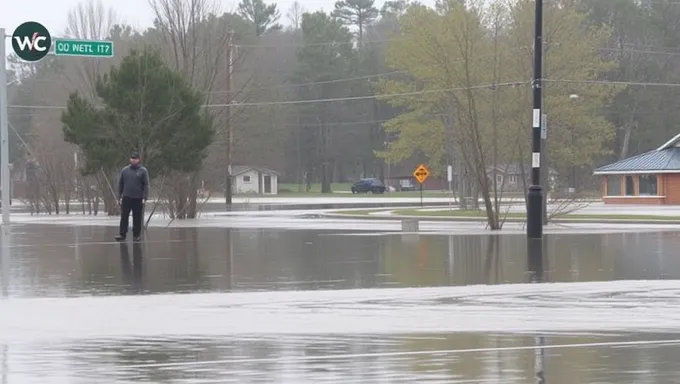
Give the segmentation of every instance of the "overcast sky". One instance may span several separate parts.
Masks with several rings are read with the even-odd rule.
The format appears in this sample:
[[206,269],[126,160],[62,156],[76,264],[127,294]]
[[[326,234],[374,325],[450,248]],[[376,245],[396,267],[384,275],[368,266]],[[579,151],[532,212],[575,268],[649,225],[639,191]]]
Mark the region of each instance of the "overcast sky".
[[[86,0],[0,0],[0,27],[5,28],[7,35],[11,35],[16,27],[26,21],[35,21],[44,25],[53,35],[63,32],[66,28],[67,12],[75,7],[78,3]],[[114,9],[119,19],[139,29],[145,28],[151,25],[153,18],[151,10],[147,0],[101,0],[105,6]],[[332,10],[336,0],[299,0],[306,11]],[[287,25],[286,12],[295,0],[278,0],[277,3],[282,16],[280,21]],[[236,9],[239,0],[215,0],[221,3],[222,11],[232,11]],[[11,51],[10,39],[5,39],[7,52]],[[376,0],[376,7],[380,8],[385,0]],[[433,4],[436,0],[425,0],[420,3]],[[264,0],[269,4],[271,1]]]
[[[67,12],[83,0],[0,0],[0,26],[4,27],[10,33],[20,24],[25,21],[36,21],[41,23],[54,33],[64,31],[66,24]],[[150,25],[152,21],[152,13],[147,0],[101,0],[106,7],[113,8],[121,19],[136,27],[142,28]],[[301,4],[311,10],[324,9],[329,10],[333,8],[334,0],[302,0]],[[221,4],[223,11],[235,10],[239,0],[216,0]],[[279,0],[278,2],[281,13],[285,19],[285,11],[295,0]]]
[[[9,36],[20,23],[27,21],[36,21],[46,26],[51,33],[56,34],[62,32],[66,26],[67,12],[83,0],[0,0],[0,27],[4,27]],[[138,28],[143,28],[149,26],[153,19],[151,10],[147,0],[101,0],[105,6],[114,8],[120,19]],[[299,0],[303,7],[308,11],[324,10],[329,11],[333,9],[335,0]],[[285,15],[288,8],[293,4],[294,0],[278,0],[277,3],[282,16],[281,23],[287,23]],[[232,11],[236,9],[239,0],[217,0],[221,5],[223,11]],[[376,5],[379,9],[385,0],[376,0]],[[434,3],[434,0],[427,0],[422,3]],[[269,4],[271,1],[264,0]]]

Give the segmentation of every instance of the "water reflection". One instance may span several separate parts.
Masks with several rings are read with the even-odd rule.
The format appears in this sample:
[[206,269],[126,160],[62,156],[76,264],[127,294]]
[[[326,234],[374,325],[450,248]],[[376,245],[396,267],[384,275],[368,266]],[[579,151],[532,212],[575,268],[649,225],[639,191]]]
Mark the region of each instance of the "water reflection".
[[[546,267],[544,264],[544,241],[541,239],[527,239],[527,270],[530,283],[543,283],[545,274]],[[546,336],[539,334],[534,336],[535,350],[534,362],[535,372],[535,379],[538,384],[546,384],[545,373],[545,352]]]
[[9,281],[10,277],[11,247],[10,241],[11,235],[11,227],[7,225],[2,225],[0,229],[1,236],[0,241],[0,277],[2,293],[2,297],[5,298],[9,296],[9,288],[10,284]]
[[671,257],[680,246],[680,236],[676,233],[565,235],[546,235],[542,257],[528,259],[526,238],[522,235],[446,236],[357,235],[349,233],[255,229],[183,228],[150,228],[147,238],[140,246],[102,242],[111,238],[113,228],[40,226],[22,226],[22,233],[12,235],[12,245],[5,237],[2,258],[2,295],[21,296],[105,295],[120,293],[215,292],[259,290],[297,290],[387,287],[407,287],[523,283],[533,280],[558,282],[619,280],[624,279],[680,279],[680,259]]
[[[18,234],[2,231],[2,279],[4,296],[48,296],[212,291],[337,289],[341,288],[403,286],[431,286],[629,279],[680,278],[680,264],[673,255],[680,245],[680,235],[666,233],[638,235],[574,235],[546,236],[543,247],[527,247],[525,236],[356,236],[351,233],[222,229],[151,229],[145,243],[101,243],[111,237],[111,228],[76,228],[45,226],[27,226]],[[459,333],[401,334],[346,336],[340,319],[334,335],[277,335],[253,334],[213,338],[180,336],[147,338],[135,336],[117,339],[77,339],[65,342],[0,344],[0,364],[2,383],[94,383],[103,378],[111,382],[228,382],[239,383],[274,382],[306,383],[335,382],[447,383],[480,382],[568,384],[586,382],[617,382],[661,383],[680,382],[676,365],[679,346],[654,346],[615,348],[594,345],[560,349],[548,349],[560,344],[582,344],[623,340],[674,339],[678,335],[628,335],[585,334],[568,336]]]
[[1,384],[8,384],[8,374],[9,370],[8,357],[8,352],[9,346],[2,344],[0,344],[0,378],[2,379]]
[[[536,354],[529,347],[535,342],[531,336],[502,334],[462,334],[425,334],[344,336],[340,334],[330,335],[271,336],[259,335],[225,338],[167,338],[116,340],[88,340],[40,345],[24,345],[13,347],[11,365],[5,371],[9,382],[24,383],[54,382],[69,383],[117,382],[192,383],[203,382],[236,383],[264,383],[276,382],[302,384],[307,383],[495,383],[522,384],[531,382],[559,384],[586,383],[677,383],[680,375],[675,367],[677,354],[680,350],[677,345],[653,346],[642,348],[596,346],[602,342],[657,340],[670,337],[674,335],[556,336],[552,338],[555,345],[590,343],[594,346],[557,349],[536,362]],[[533,362],[549,369],[535,372]]]
[[133,250],[132,261],[130,259],[129,249],[128,244],[121,242],[119,245],[120,249],[121,267],[125,282],[134,288],[136,292],[143,293],[143,287],[142,285],[143,277],[142,243],[138,242],[134,242],[132,246]]
[[[11,232],[11,227],[7,225],[1,225],[0,230],[1,235],[0,242],[0,281],[3,299],[9,297],[9,285],[10,287],[9,277],[11,254],[10,256],[11,246],[10,242]],[[8,354],[9,347],[3,343],[0,343],[0,378],[2,384],[8,384],[8,378],[9,366],[8,361]]]

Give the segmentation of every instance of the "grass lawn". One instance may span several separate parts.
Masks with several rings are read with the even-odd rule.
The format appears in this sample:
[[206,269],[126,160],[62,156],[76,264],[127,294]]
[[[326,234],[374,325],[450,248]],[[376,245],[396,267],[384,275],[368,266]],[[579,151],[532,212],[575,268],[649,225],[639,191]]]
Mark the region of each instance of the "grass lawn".
[[[387,198],[392,197],[413,197],[411,198],[420,197],[420,191],[410,191],[388,192],[384,194],[351,194],[351,183],[331,183],[331,190],[334,195],[349,197],[383,197]],[[329,195],[321,193],[321,183],[312,183],[308,193],[304,184],[302,188],[300,192],[300,185],[295,183],[280,183],[278,186],[278,196],[285,197],[314,197],[323,197]],[[451,193],[444,191],[436,191],[431,190],[427,191],[423,191],[423,197],[447,198],[452,197]],[[505,193],[504,198],[519,198],[524,195],[520,193]]]
[[[312,183],[311,188],[309,192],[306,191],[306,187],[304,184],[300,186],[299,184],[293,183],[278,183],[279,194],[321,194],[321,183]],[[351,192],[351,183],[331,183],[331,190],[334,192]]]
[[[390,192],[382,194],[351,194],[351,183],[331,183],[331,189],[334,196],[353,197],[383,197],[387,198],[392,197],[420,197],[420,191]],[[309,192],[306,191],[304,184],[300,193],[298,184],[283,183],[278,185],[279,192],[278,196],[284,197],[309,196],[324,197],[329,195],[321,193],[321,183],[312,184]],[[423,191],[423,197],[437,197],[444,198],[452,196],[448,192],[442,191]]]

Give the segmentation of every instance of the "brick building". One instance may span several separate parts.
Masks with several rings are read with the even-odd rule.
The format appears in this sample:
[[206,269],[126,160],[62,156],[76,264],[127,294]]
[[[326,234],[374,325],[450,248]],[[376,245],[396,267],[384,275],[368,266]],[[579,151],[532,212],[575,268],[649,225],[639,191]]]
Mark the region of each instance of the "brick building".
[[657,149],[595,169],[594,174],[603,176],[602,187],[603,202],[611,204],[675,204],[680,205],[680,134]]

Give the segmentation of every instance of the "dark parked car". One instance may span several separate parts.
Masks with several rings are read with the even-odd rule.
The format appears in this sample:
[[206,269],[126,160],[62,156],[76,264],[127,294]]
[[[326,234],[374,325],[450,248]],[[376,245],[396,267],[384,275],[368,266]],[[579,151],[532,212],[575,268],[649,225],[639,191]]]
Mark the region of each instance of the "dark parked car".
[[365,179],[361,179],[353,184],[351,188],[352,193],[356,194],[357,193],[367,193],[369,192],[379,194],[383,194],[386,189],[385,185],[379,180],[374,178],[367,178]]

